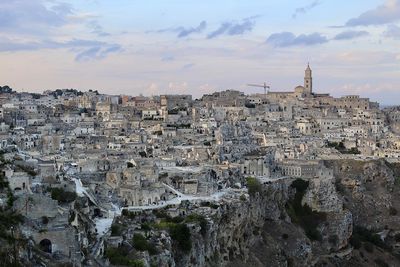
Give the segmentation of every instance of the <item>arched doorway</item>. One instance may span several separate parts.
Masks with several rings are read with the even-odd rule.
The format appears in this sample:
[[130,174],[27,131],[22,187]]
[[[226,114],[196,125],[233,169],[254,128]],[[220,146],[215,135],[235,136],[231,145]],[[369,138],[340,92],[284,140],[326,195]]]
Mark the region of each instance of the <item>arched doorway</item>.
[[40,241],[39,245],[41,250],[48,253],[52,253],[52,244],[50,240],[48,239],[44,239]]

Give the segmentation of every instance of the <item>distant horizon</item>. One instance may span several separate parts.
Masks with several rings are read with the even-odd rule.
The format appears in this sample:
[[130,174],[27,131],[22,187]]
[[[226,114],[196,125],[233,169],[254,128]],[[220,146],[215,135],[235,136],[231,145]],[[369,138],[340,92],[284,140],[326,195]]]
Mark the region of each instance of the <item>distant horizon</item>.
[[[135,94],[136,95],[130,94],[121,94],[119,93],[115,94],[103,92],[101,89],[90,88],[92,89],[67,88],[46,89],[40,92],[35,91],[21,90],[16,89],[11,86],[7,85],[0,85],[0,87],[4,86],[8,86],[13,89],[15,93],[43,94],[47,91],[66,90],[76,90],[84,93],[91,91],[97,91],[100,95],[121,96],[125,96],[134,97],[138,96],[151,97],[163,95],[192,95],[194,99],[199,99],[205,95],[228,90],[234,90],[239,91],[249,96],[259,94],[265,94],[262,92],[245,92],[241,90],[233,88],[219,89],[202,94],[198,96],[194,94],[188,93],[175,93],[172,91],[166,94],[160,93],[162,94],[155,94],[147,95],[143,93]],[[371,102],[375,102],[379,103],[380,108],[384,108],[391,107],[400,106],[400,104],[388,104],[377,101],[373,99],[369,98]],[[336,98],[347,96],[351,94],[335,96],[331,94],[329,95]],[[292,92],[289,90],[279,90],[281,91],[268,90],[271,92],[281,92],[279,91]],[[318,94],[323,94],[327,92],[312,92]],[[357,95],[363,98],[368,98],[362,95]]]
[[0,27],[0,84],[7,84],[14,88],[38,93],[53,88],[97,88],[106,93],[130,94],[163,94],[174,93],[198,95],[215,91],[221,88],[234,88],[247,93],[258,91],[245,84],[266,82],[272,86],[271,91],[290,90],[303,82],[304,69],[309,61],[314,72],[314,87],[316,91],[338,96],[356,94],[390,105],[398,104],[400,94],[400,0],[356,0],[347,2],[319,0],[300,0],[295,2],[287,0],[255,1],[236,0],[204,1],[159,0],[143,1],[118,0],[112,1],[84,0],[2,0],[0,7]]

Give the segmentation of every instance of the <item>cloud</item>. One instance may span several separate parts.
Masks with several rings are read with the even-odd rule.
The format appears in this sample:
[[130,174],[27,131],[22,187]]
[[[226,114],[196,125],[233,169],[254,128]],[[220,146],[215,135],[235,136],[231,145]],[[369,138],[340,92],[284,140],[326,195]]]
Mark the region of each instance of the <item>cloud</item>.
[[370,34],[366,31],[345,31],[336,35],[333,39],[336,40],[349,40],[369,35]]
[[383,34],[385,37],[390,38],[396,39],[400,39],[400,27],[395,25],[388,25],[387,29]]
[[75,58],[78,62],[90,59],[101,59],[112,53],[115,53],[123,50],[121,46],[117,44],[84,39],[68,38],[68,29],[72,27],[88,34],[93,33],[99,36],[106,36],[109,34],[104,32],[102,26],[99,24],[94,15],[83,14],[76,11],[71,4],[55,0],[0,0],[0,52],[34,51],[44,49],[67,49],[71,52],[77,53]]
[[197,27],[193,28],[186,28],[188,29],[183,28],[180,30],[177,37],[180,38],[186,37],[194,33],[200,33],[206,29],[207,25],[206,21],[202,21]]
[[209,39],[214,38],[225,33],[231,26],[233,24],[229,23],[222,23],[218,29],[214,31],[209,34],[208,34],[207,38]]
[[292,16],[294,18],[296,18],[298,15],[307,13],[307,12],[316,7],[322,3],[320,0],[316,0],[314,1],[308,5],[303,7],[300,7],[296,9]]
[[247,18],[248,19],[244,19],[241,23],[225,22],[221,24],[219,28],[212,32],[208,34],[207,38],[210,39],[215,38],[219,36],[224,34],[232,36],[235,35],[241,35],[247,32],[249,32],[253,30],[255,23],[253,19]]
[[118,52],[122,50],[121,46],[117,45],[112,45],[114,46],[104,47],[98,46],[87,49],[81,52],[76,55],[75,60],[79,62],[83,62],[88,61],[102,59],[108,56],[109,54]]
[[268,37],[266,42],[271,45],[275,47],[280,47],[301,46],[309,46],[313,45],[322,44],[328,42],[328,39],[324,36],[318,33],[296,35],[290,32],[283,32],[279,33],[276,33],[272,34]]
[[168,85],[168,92],[173,92],[179,94],[187,94],[188,92],[188,82],[184,81],[182,82],[169,82]]
[[60,16],[66,16],[74,14],[74,9],[72,5],[68,3],[57,3],[49,9],[53,11]]
[[363,13],[359,16],[355,18],[353,18],[346,22],[345,26],[351,26],[349,27],[358,26],[362,26],[379,25],[391,23],[400,20],[400,0],[387,0],[386,3],[375,8],[367,11]]
[[[346,67],[357,69],[361,66],[368,66],[372,69],[374,65],[375,66],[390,66],[388,65],[397,66],[400,62],[399,53],[388,52],[380,51],[365,51],[359,49],[355,51],[351,51],[341,52],[334,55],[325,57],[323,61],[329,62],[333,65],[340,65]],[[370,63],[372,62],[375,64],[372,66]],[[386,71],[385,68],[383,68],[382,71]]]
[[85,31],[89,28],[90,32],[102,37],[110,35],[104,31],[103,28],[96,19],[98,16],[78,12],[71,4],[54,0],[0,0],[0,32],[7,34],[27,36],[34,36],[40,38],[50,38],[50,36],[62,35],[63,31],[63,27],[66,28],[72,25],[75,26],[83,26]]
[[158,33],[173,32],[177,33],[177,37],[179,38],[183,38],[188,36],[192,34],[199,33],[203,32],[207,27],[207,23],[206,21],[202,21],[197,27],[193,27],[187,28],[183,27],[183,26],[166,28],[154,31],[149,31],[146,33],[150,33],[154,32]]
[[[249,18],[243,19],[242,22],[237,23],[233,22],[225,22],[220,25],[216,30],[208,34],[207,37],[209,39],[215,38],[219,36],[224,34],[232,36],[235,35],[241,35],[252,30],[255,24],[254,19],[260,16],[254,16]],[[177,38],[183,38],[189,36],[189,35],[203,32],[207,27],[207,21],[202,21],[197,27],[193,27],[187,28],[181,26],[179,27],[174,27],[162,29],[155,31],[149,31],[146,33],[150,33],[154,32],[158,33],[173,32],[177,33]]]
[[0,52],[9,52],[28,51],[32,51],[46,49],[68,49],[72,52],[77,53],[75,60],[80,62],[85,61],[97,59],[102,59],[112,53],[122,52],[123,48],[117,44],[113,44],[92,40],[78,39],[74,39],[64,42],[58,42],[50,40],[42,41],[25,41],[17,39],[11,39],[4,37],[0,37]]
[[400,92],[398,89],[398,84],[395,82],[376,82],[372,83],[349,83],[338,86],[330,90],[338,94],[344,95],[355,94],[360,95],[371,98],[372,101],[378,101],[382,106],[387,105],[398,105],[397,98],[398,100],[400,96]]
[[33,35],[39,33],[46,33],[59,27],[66,25],[68,22],[68,16],[72,14],[73,10],[72,6],[66,3],[55,3],[50,1],[32,0],[27,1],[23,0],[2,0],[0,3],[0,30],[4,32],[21,33]]
[[185,65],[182,67],[182,70],[188,70],[194,67],[196,65],[194,63],[190,63]]
[[171,55],[165,55],[167,56],[163,56],[161,59],[161,61],[166,62],[170,62],[175,60],[175,57]]
[[87,23],[87,26],[92,30],[91,33],[93,33],[99,36],[100,37],[110,36],[110,34],[104,31],[102,26],[96,20],[92,20]]

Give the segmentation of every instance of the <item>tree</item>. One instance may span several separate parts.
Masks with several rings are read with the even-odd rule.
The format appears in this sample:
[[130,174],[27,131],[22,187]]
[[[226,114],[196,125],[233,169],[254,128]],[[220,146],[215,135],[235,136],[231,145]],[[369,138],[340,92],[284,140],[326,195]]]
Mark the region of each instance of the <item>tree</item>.
[[247,182],[247,186],[249,195],[254,196],[257,192],[261,192],[262,191],[262,187],[260,183],[256,178],[252,177],[248,177],[246,180]]

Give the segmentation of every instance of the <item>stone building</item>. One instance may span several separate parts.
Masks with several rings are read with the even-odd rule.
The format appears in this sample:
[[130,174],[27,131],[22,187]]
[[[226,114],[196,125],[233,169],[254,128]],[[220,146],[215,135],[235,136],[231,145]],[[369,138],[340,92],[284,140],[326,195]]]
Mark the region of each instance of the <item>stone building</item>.
[[183,109],[188,108],[192,106],[192,96],[190,95],[161,95],[160,98],[161,104],[161,108],[165,110],[170,111],[176,109]]
[[319,162],[317,161],[294,160],[284,160],[278,164],[278,167],[281,171],[283,176],[288,176],[300,178],[314,178],[317,174],[317,172],[319,168]]

